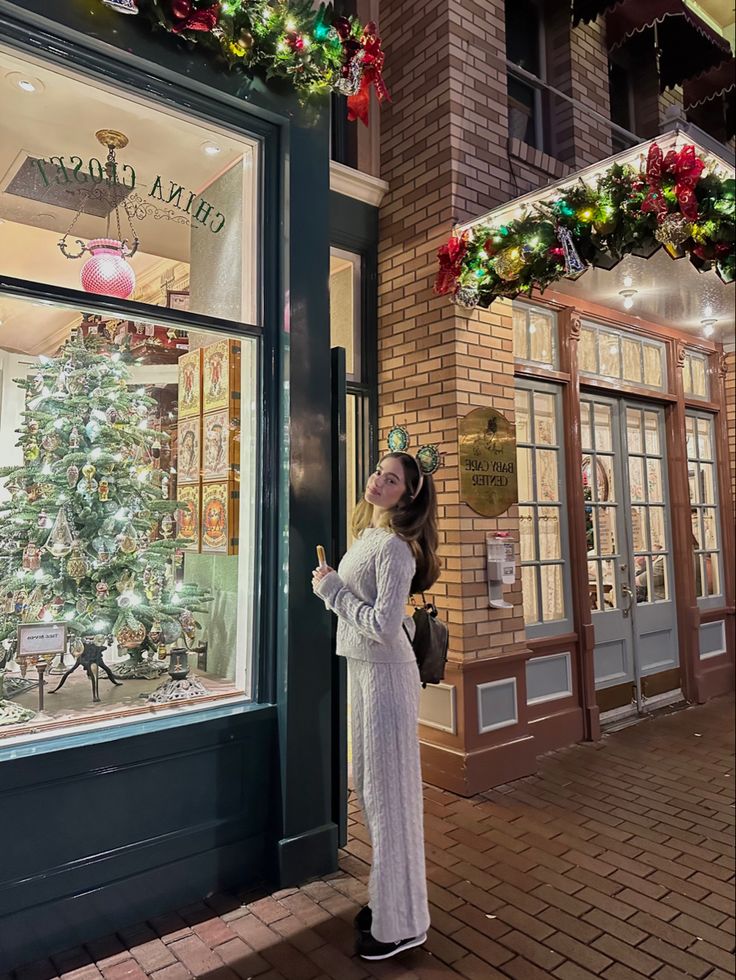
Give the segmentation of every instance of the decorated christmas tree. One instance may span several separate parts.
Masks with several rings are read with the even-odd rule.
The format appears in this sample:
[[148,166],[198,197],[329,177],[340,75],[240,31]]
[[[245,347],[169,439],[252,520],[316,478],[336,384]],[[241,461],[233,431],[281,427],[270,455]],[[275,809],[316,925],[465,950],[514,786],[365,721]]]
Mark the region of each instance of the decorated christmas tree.
[[155,427],[153,417],[157,402],[142,388],[130,387],[130,358],[124,348],[75,329],[54,358],[43,357],[32,375],[15,381],[27,394],[18,444],[23,450],[23,464],[0,469],[10,496],[0,507],[0,643],[13,647],[20,623],[65,622],[72,654],[80,654],[82,638],[98,637],[129,651],[129,663],[115,665],[116,674],[130,677],[158,676],[167,645],[191,646],[198,624],[193,613],[206,611],[209,596],[194,584],[181,582],[182,553],[176,539],[176,500],[169,500],[169,475],[160,469],[162,442],[169,438]]

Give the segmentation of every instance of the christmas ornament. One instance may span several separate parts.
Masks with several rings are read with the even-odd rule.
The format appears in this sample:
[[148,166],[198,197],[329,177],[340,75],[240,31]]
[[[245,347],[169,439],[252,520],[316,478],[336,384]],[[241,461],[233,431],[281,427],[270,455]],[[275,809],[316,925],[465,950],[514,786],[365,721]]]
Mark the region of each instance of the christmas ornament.
[[97,598],[100,602],[106,600],[109,596],[109,585],[105,582],[98,582],[96,585],[95,590]]
[[119,418],[119,414],[116,408],[111,406],[106,410],[105,414],[108,424],[115,424]]
[[44,529],[49,526],[49,519],[46,511],[42,509],[39,513],[37,520],[37,527]]
[[64,557],[71,551],[74,540],[74,535],[65,509],[62,505],[59,510],[46,543],[44,547],[50,552],[53,557],[58,558]]
[[576,249],[571,232],[562,226],[557,229],[557,236],[564,253],[565,273],[565,277],[569,279],[576,279],[585,272],[586,266],[580,257]]
[[22,566],[26,571],[33,572],[40,568],[41,558],[41,552],[37,545],[33,543],[28,543],[23,551]]
[[669,214],[663,218],[655,232],[655,238],[661,243],[672,258],[678,258],[684,256],[684,250],[682,246],[691,236],[693,229],[691,222],[681,214]]
[[75,546],[66,564],[66,571],[69,576],[74,579],[78,586],[85,577],[87,573],[87,563],[78,546]]
[[81,615],[84,615],[90,607],[90,603],[88,599],[84,596],[80,596],[77,600],[75,604],[76,611]]
[[27,426],[29,433],[34,434],[38,433],[39,429],[39,423],[36,419],[32,419],[28,421]]
[[448,242],[439,248],[438,253],[439,267],[434,287],[436,293],[442,295],[456,293],[457,282],[463,267],[463,262],[467,254],[469,234],[465,231],[458,235],[453,234]]
[[79,431],[75,425],[71,431],[69,437],[69,448],[73,450],[78,449],[80,445],[81,439]]
[[81,483],[79,488],[80,492],[91,493],[98,489],[98,482],[93,478],[96,471],[96,467],[93,464],[89,463],[82,467],[83,482]]
[[467,309],[472,309],[478,306],[479,298],[479,291],[475,286],[469,285],[465,285],[458,288],[455,294],[455,300],[457,304]]
[[71,647],[71,652],[74,657],[77,658],[83,653],[84,649],[84,644],[81,637],[77,636],[72,642]]
[[135,553],[138,548],[137,534],[132,525],[128,525],[128,527],[118,535],[117,540],[118,545],[123,554],[129,555]]
[[151,444],[151,455],[154,460],[160,459],[161,453],[161,442],[157,439]]
[[102,3],[121,14],[131,15],[135,15],[139,12],[137,7],[136,0],[101,0]]
[[175,523],[173,518],[170,514],[166,514],[161,520],[161,533],[164,539],[168,540],[171,537],[175,527]]
[[60,437],[55,431],[44,436],[41,443],[43,449],[49,452],[53,451],[60,445]]
[[15,606],[14,597],[12,591],[8,591],[5,596],[3,606],[3,611],[5,615],[9,615],[14,612]]
[[84,425],[85,433],[90,441],[94,441],[99,436],[100,430],[100,425],[95,419],[91,419]]
[[139,646],[145,639],[146,633],[145,626],[134,618],[133,616],[129,616],[121,627],[117,631],[115,636],[119,646],[127,649],[131,649]]
[[505,281],[512,281],[517,280],[525,264],[519,247],[511,247],[503,250],[497,255],[493,261],[493,267],[496,274],[499,278]]
[[237,40],[238,45],[243,49],[243,53],[246,54],[250,53],[254,46],[255,42],[254,36],[248,30],[244,30],[239,33]]
[[193,639],[196,634],[196,622],[191,611],[187,610],[184,610],[181,615],[179,621],[185,638],[189,640]]
[[24,447],[24,457],[27,462],[32,462],[38,458],[40,454],[40,448],[38,444],[35,440],[29,440]]
[[154,620],[149,630],[148,636],[151,642],[155,645],[157,645],[162,635],[162,631],[161,624],[158,620]]
[[109,497],[110,484],[108,478],[102,478],[99,482],[98,490],[98,494],[100,501],[108,501]]
[[72,464],[67,468],[66,475],[68,484],[70,488],[75,488],[79,478],[79,469],[76,465]]

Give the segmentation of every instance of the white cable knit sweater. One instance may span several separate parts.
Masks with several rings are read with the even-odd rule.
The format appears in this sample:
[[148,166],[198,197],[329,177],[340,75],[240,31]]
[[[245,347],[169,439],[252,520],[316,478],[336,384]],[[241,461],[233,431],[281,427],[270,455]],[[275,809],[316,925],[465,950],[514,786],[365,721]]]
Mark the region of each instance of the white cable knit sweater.
[[338,617],[337,655],[378,663],[395,663],[414,662],[415,656],[408,638],[402,628],[412,580],[415,573],[415,560],[408,544],[389,530],[382,528],[367,528],[345,554],[336,572],[331,572],[318,583],[315,591]]

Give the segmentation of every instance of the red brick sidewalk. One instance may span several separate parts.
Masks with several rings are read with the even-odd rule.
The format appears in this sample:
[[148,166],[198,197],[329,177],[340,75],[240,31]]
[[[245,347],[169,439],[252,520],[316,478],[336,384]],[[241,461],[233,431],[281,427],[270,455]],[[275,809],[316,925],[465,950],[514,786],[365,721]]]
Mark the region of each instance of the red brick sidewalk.
[[583,980],[601,976],[610,980],[673,980],[684,977],[730,980],[734,975],[733,700],[724,699],[652,720],[604,738],[599,744],[577,746],[541,760],[538,774],[469,800],[427,786],[425,794],[428,869],[433,923],[426,947],[385,963],[370,964],[354,958],[352,918],[365,899],[370,849],[358,809],[351,804],[351,842],[341,856],[341,872],[298,889],[236,899],[219,897],[15,972],[14,980],[101,980],[188,980],[191,976],[207,980],[360,980],[375,977],[402,980],[438,980],[445,977]]

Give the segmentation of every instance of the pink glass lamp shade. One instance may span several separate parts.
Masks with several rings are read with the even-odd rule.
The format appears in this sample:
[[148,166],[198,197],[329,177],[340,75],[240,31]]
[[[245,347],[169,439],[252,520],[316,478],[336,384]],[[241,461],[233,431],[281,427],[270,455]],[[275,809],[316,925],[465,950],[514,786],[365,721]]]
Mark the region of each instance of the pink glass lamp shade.
[[125,258],[131,253],[126,244],[114,239],[96,239],[89,242],[86,249],[91,255],[81,270],[81,285],[87,292],[127,299],[133,292],[136,282],[135,272]]

